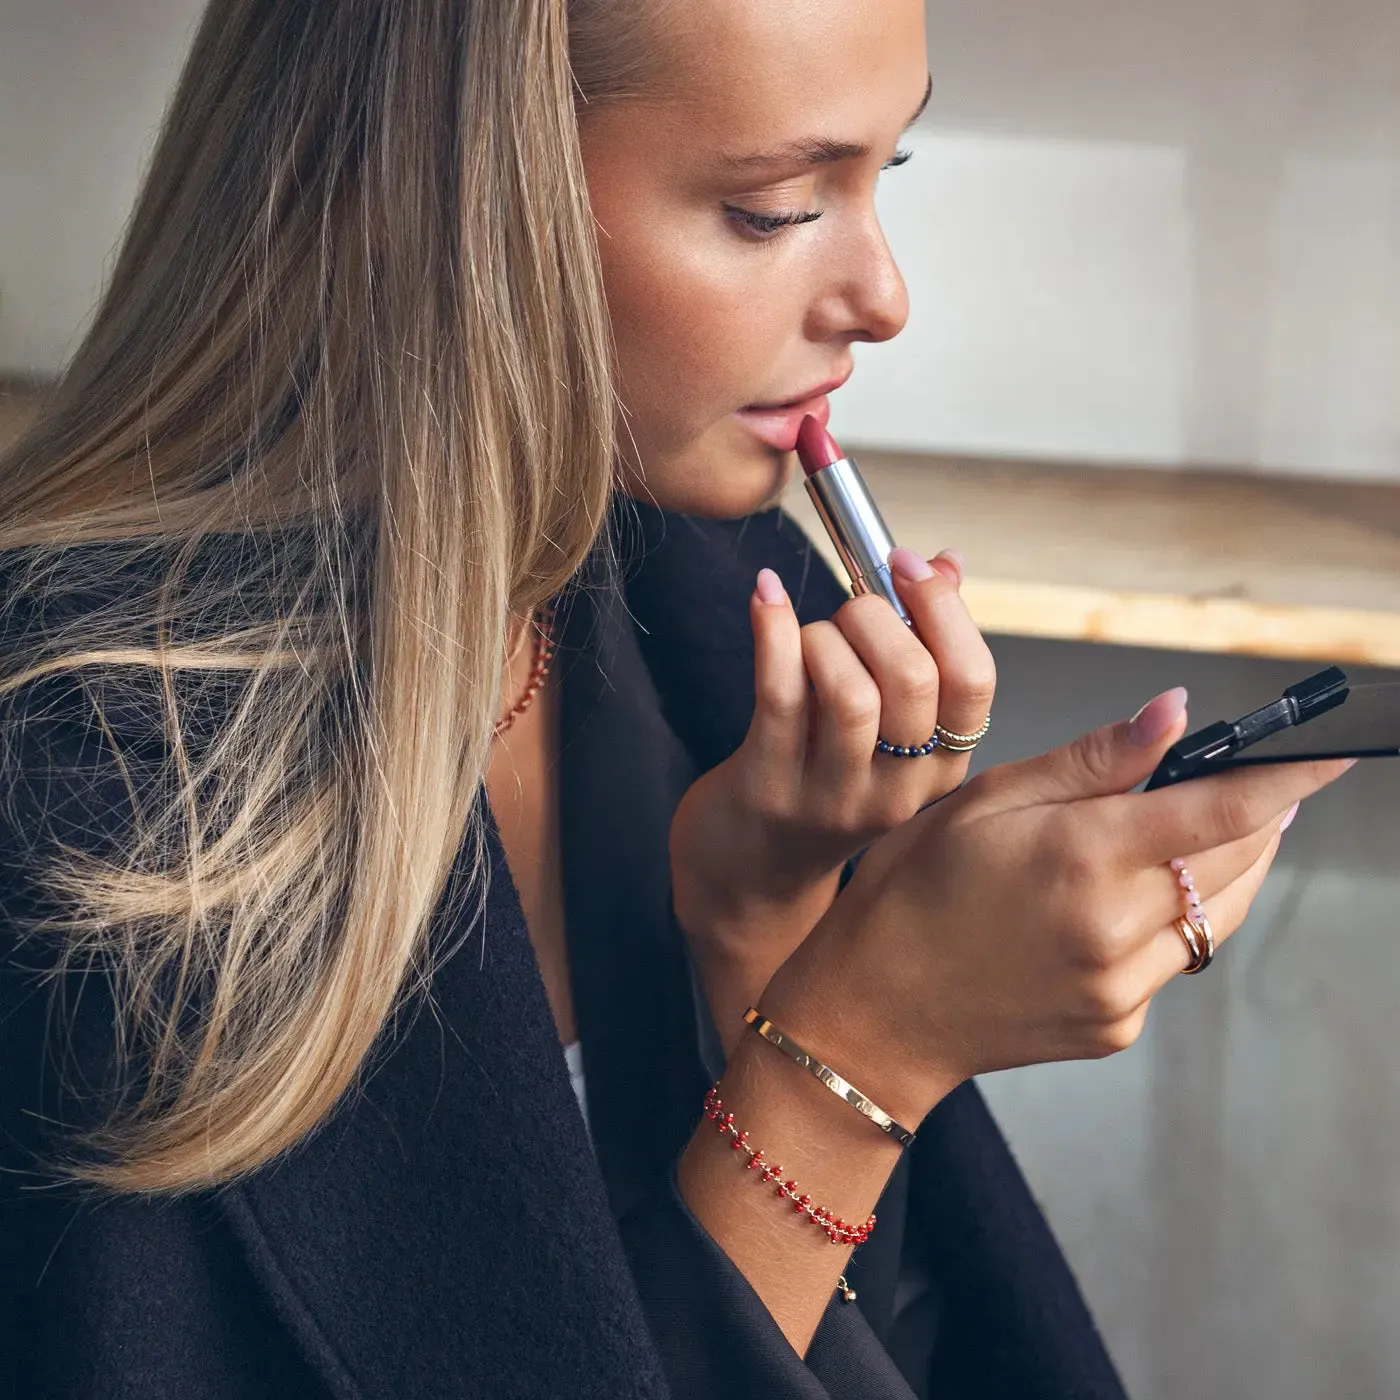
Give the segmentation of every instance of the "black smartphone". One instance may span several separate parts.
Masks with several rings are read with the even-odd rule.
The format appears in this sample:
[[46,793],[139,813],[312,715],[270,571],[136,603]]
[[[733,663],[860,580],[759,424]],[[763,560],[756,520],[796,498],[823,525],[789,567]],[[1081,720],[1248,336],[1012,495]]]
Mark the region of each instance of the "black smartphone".
[[1288,688],[1281,698],[1234,721],[1220,721],[1183,738],[1169,750],[1144,787],[1145,791],[1239,767],[1332,758],[1400,756],[1400,682],[1352,686],[1342,668],[1333,666]]

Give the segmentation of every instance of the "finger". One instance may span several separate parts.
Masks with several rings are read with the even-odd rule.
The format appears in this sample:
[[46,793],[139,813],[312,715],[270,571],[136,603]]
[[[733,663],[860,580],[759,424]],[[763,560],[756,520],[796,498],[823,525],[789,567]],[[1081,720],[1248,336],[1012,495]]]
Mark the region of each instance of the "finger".
[[832,619],[877,686],[880,698],[878,736],[893,745],[915,747],[931,739],[940,715],[940,669],[923,641],[908,628],[885,600],[872,594],[851,599]]
[[1130,935],[1142,948],[1151,944],[1162,928],[1170,925],[1192,907],[1192,891],[1213,922],[1220,896],[1248,874],[1271,845],[1277,842],[1283,818],[1240,840],[1196,855],[1179,871],[1166,863],[1142,870],[1127,892],[1124,904],[1136,911],[1137,933]]
[[901,596],[913,618],[918,635],[936,663],[939,679],[937,723],[954,734],[972,735],[978,731],[989,716],[996,687],[996,667],[990,649],[963,602],[959,589],[962,577],[961,560],[949,550],[929,563],[912,550],[899,548],[890,553],[891,572]]
[[868,776],[878,734],[881,704],[879,688],[835,622],[816,622],[801,629],[803,658],[812,689],[812,709],[809,724],[808,776],[832,796],[847,792]]
[[1133,718],[1094,730],[1050,752],[988,770],[978,778],[988,811],[1007,810],[1128,793],[1150,776],[1172,743],[1185,731],[1187,692],[1179,687],[1153,698]]
[[1336,781],[1357,762],[1351,759],[1292,763],[1274,763],[1241,768],[1146,793],[1132,794],[1132,812],[1124,807],[1119,825],[1118,852],[1123,859],[1143,866],[1180,857],[1184,858],[1238,840],[1279,820],[1291,806]]
[[[1233,882],[1207,902],[1207,916],[1210,920],[1217,952],[1242,925],[1275,859],[1281,840],[1280,834],[1276,829],[1257,859]],[[1145,985],[1151,988],[1150,996],[1181,973],[1190,963],[1190,953],[1173,919],[1170,924],[1159,930],[1142,955],[1142,974]]]
[[807,749],[809,695],[800,624],[777,574],[768,568],[760,571],[750,603],[751,624],[755,643],[755,708],[745,743],[760,781],[799,784]]

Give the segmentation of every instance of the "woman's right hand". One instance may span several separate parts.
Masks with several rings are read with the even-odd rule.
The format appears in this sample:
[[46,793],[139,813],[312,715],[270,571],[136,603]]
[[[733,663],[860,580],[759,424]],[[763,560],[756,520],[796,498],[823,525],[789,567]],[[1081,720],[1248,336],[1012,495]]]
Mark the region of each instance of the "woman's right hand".
[[1151,997],[1188,965],[1189,954],[1173,922],[1184,910],[1182,890],[1168,862],[1179,855],[1189,862],[1219,944],[1241,924],[1277,851],[1281,827],[1294,804],[1338,778],[1351,764],[1337,761],[1251,767],[1146,793],[1133,793],[1185,729],[1185,692],[1161,695],[1132,720],[1098,730],[1046,755],[989,770],[870,847],[852,881],[802,946],[784,963],[763,994],[762,1012],[908,1126],[914,1126],[951,1088],[979,1073],[1041,1062],[1106,1056],[1132,1045],[1142,1029]]

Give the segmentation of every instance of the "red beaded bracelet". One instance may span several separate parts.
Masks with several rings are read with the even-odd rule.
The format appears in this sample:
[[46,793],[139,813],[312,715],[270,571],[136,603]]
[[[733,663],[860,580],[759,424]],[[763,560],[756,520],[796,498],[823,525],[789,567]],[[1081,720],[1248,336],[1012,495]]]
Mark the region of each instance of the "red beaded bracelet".
[[778,1182],[776,1194],[791,1201],[796,1212],[804,1215],[823,1230],[832,1244],[861,1245],[867,1240],[876,1222],[876,1216],[872,1213],[863,1225],[852,1225],[824,1208],[812,1206],[810,1195],[799,1195],[797,1184],[793,1180],[782,1181],[782,1168],[766,1162],[763,1151],[751,1147],[748,1142],[748,1132],[738,1130],[734,1125],[734,1113],[725,1111],[715,1083],[707,1093],[704,1105],[706,1117],[716,1122],[718,1132],[732,1137],[731,1148],[747,1154],[746,1170],[760,1171],[763,1181]]

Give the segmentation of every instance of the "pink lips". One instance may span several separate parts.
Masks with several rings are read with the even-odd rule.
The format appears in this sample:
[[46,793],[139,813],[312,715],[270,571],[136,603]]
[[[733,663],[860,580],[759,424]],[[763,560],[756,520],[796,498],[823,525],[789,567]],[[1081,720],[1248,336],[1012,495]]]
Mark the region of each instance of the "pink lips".
[[830,405],[826,395],[792,405],[778,408],[751,408],[740,410],[736,416],[744,422],[758,439],[774,450],[785,453],[795,451],[801,422],[810,415],[824,424],[830,419]]
[[849,369],[846,374],[821,386],[804,399],[776,405],[755,405],[739,410],[736,416],[742,420],[758,439],[774,450],[785,453],[795,451],[802,420],[809,416],[816,418],[823,426],[828,422],[830,414],[829,394],[842,386],[849,377]]

